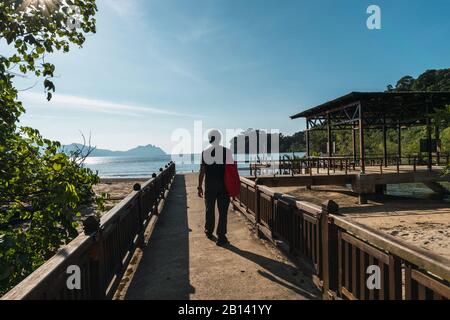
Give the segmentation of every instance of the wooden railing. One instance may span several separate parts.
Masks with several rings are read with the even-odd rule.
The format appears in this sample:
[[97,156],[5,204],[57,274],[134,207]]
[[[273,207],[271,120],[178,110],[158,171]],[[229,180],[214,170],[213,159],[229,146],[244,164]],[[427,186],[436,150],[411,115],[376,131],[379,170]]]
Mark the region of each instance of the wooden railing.
[[[338,172],[347,174],[361,171],[362,158],[349,156],[334,156],[332,157],[315,157],[292,159],[288,159],[282,158],[277,161],[270,161],[262,163],[254,163],[250,164],[250,176],[258,176],[258,172],[262,170],[268,171],[272,168],[273,174],[289,175],[300,174],[310,175],[317,174],[330,174]],[[399,157],[395,155],[389,155],[385,158],[381,155],[367,155],[364,160],[365,168],[370,168],[370,172],[374,172],[373,166],[381,175],[385,168],[393,168],[397,170],[393,172],[399,173],[402,171],[420,171],[429,170],[427,157],[418,155],[410,155]],[[446,153],[434,153],[432,156],[431,168],[436,167],[448,166],[450,163],[450,154]]]
[[[360,224],[350,221],[339,215],[338,205],[331,200],[320,206],[300,201],[291,196],[276,192],[249,179],[241,178],[241,192],[238,198],[233,201],[234,206],[253,222],[260,235],[268,239],[292,255],[297,256],[311,267],[316,283],[322,291],[325,299],[397,300],[408,299],[450,299],[450,260],[410,244],[402,240]],[[372,289],[366,284],[372,272],[379,272],[379,285]]]
[[[144,232],[151,219],[158,214],[158,208],[173,180],[175,173],[175,164],[171,162],[156,175],[141,186],[135,184],[134,191],[98,221],[92,216],[87,218],[84,222],[84,234],[81,234],[67,245],[59,250],[54,256],[1,298],[6,300],[15,299],[111,299],[114,295],[136,248],[141,244],[144,238]],[[76,270],[80,270],[81,288],[69,289],[67,282],[72,273],[75,274]]]
[[281,193],[277,193],[265,186],[258,185],[253,181],[245,178],[241,178],[241,191],[239,196],[234,200],[233,204],[237,208],[251,221],[257,226],[258,233],[273,241],[290,252],[304,257],[308,261],[312,263],[310,265],[314,270],[315,275],[321,275],[321,237],[320,218],[324,208],[309,203],[298,201],[294,198]]

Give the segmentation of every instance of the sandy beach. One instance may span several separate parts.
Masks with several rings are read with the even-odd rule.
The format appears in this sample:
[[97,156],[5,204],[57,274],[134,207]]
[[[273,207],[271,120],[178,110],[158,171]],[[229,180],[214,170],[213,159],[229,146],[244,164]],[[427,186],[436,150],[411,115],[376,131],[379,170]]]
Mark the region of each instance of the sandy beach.
[[402,239],[414,245],[419,246],[440,255],[450,258],[450,203],[435,199],[419,199],[391,196],[385,196],[370,200],[367,205],[358,205],[358,196],[343,186],[333,186],[321,187],[317,186],[309,190],[305,188],[287,187],[274,189],[295,196],[300,200],[312,202],[319,205],[330,198],[338,203],[342,214],[355,221],[367,225],[391,235]]
[[143,184],[147,179],[133,178],[127,178],[125,179],[101,179],[100,183],[94,186],[94,192],[98,195],[106,195],[105,209],[104,213],[111,209],[127,196],[127,195],[133,191],[133,187],[135,183]]

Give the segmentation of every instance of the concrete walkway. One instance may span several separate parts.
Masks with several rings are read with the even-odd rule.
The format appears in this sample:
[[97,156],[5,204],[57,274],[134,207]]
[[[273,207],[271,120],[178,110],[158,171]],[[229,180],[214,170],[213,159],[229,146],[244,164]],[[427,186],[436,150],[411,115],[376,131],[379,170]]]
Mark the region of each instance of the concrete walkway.
[[230,208],[228,219],[228,237],[231,244],[225,247],[217,247],[214,242],[206,238],[203,231],[204,219],[204,200],[197,197],[196,190],[198,174],[187,174],[177,175],[162,213],[148,245],[144,250],[142,258],[125,295],[126,299],[241,299],[249,300],[258,299],[316,299],[319,295],[310,278],[302,274],[275,249],[257,238],[250,230],[246,219]]

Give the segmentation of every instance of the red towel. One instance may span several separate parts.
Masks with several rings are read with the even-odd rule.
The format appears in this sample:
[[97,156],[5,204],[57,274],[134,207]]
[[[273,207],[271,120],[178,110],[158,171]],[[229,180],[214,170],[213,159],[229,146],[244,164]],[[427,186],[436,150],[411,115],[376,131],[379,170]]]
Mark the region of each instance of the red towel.
[[232,164],[225,164],[225,175],[224,177],[225,185],[227,192],[228,196],[233,197],[235,197],[239,195],[240,191],[240,180],[238,171],[237,167],[237,163],[236,161]]

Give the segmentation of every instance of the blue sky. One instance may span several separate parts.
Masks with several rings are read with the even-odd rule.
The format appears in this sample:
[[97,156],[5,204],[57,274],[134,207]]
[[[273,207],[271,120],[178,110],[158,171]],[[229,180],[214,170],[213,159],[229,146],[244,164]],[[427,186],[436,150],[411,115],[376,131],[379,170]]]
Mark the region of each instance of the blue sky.
[[[22,118],[22,124],[38,128],[45,136],[66,144],[81,141],[80,131],[88,135],[91,131],[93,144],[101,148],[124,150],[138,145],[155,144],[169,152],[175,143],[171,141],[171,133],[179,127],[193,131],[194,120],[202,120],[205,128],[250,128],[276,129],[289,134],[304,128],[304,121],[290,121],[289,115],[351,91],[381,91],[407,73],[415,77],[427,69],[450,67],[450,2],[446,0],[381,1],[347,0],[284,1],[234,0],[98,0],[98,33],[89,36],[83,50],[74,49],[68,54],[58,54],[49,58],[57,67],[56,94],[52,102],[46,103],[41,82],[32,89],[20,93],[28,112]],[[382,12],[382,30],[368,30],[366,9],[371,4],[380,5]],[[20,89],[35,84],[33,79],[17,81]]]

